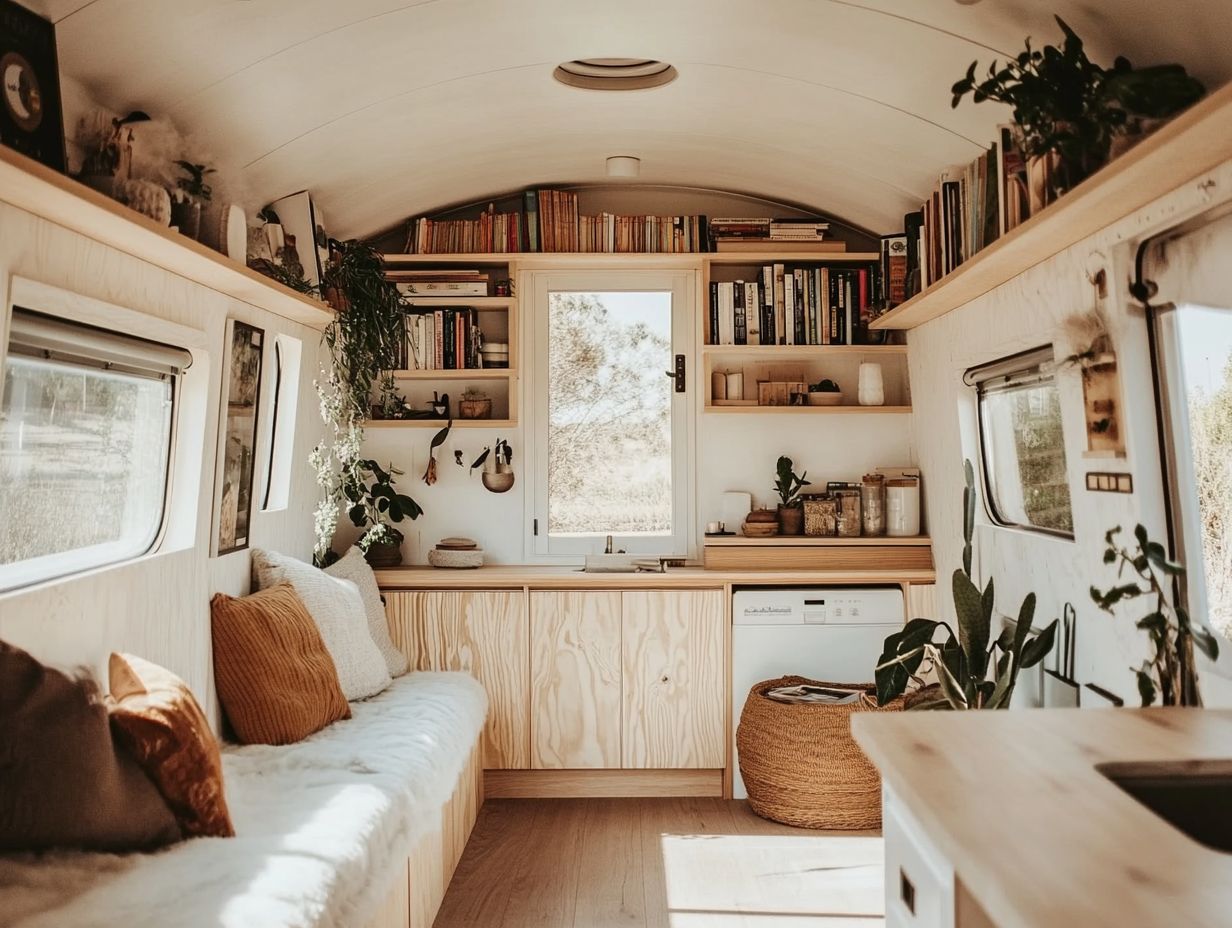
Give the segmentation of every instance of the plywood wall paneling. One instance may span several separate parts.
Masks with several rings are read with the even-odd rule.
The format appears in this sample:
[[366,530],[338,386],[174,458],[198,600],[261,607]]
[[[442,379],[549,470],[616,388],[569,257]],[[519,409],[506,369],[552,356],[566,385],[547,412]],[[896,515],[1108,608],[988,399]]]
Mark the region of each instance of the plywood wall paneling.
[[394,643],[406,654],[415,670],[452,670],[469,672],[484,686],[489,698],[489,713],[484,735],[484,766],[494,769],[523,769],[529,766],[529,642],[525,598],[523,591],[455,592],[428,591],[386,593],[387,611]]
[[940,618],[937,613],[936,584],[919,584],[913,583],[906,585],[906,598],[907,618],[928,618],[935,619]]
[[530,593],[532,765],[534,769],[613,768],[620,767],[621,701],[621,594],[617,592],[534,592]]
[[622,762],[624,768],[723,768],[725,761],[723,722],[726,687],[724,655],[724,609],[722,592],[638,592],[622,593],[623,629],[622,635],[623,707]]

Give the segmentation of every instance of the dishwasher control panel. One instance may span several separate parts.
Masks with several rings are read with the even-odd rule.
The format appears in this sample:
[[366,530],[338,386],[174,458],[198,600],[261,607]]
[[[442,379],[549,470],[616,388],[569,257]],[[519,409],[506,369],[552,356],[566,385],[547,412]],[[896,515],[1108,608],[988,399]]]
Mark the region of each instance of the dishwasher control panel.
[[739,626],[896,624],[904,621],[904,602],[901,587],[878,587],[860,588],[842,587],[822,588],[807,588],[738,590],[733,597],[733,624]]

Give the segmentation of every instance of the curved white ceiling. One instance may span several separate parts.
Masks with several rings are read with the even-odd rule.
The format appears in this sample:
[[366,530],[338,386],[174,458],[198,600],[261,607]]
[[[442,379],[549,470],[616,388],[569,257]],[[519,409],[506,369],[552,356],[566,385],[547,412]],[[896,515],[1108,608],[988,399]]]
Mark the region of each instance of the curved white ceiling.
[[[631,154],[642,158],[641,182],[719,188],[811,205],[874,231],[889,231],[924,197],[941,167],[973,158],[1006,114],[991,104],[950,109],[949,88],[972,60],[1017,52],[1028,33],[1041,43],[1058,37],[1048,5],[1028,0],[989,0],[974,6],[936,0],[352,0],[28,0],[29,5],[58,22],[61,67],[113,110],[167,114],[241,172],[256,201],[312,189],[336,235],[368,235],[415,214],[531,185],[602,182],[606,155]],[[1138,64],[1176,60],[1214,87],[1232,77],[1232,6],[1225,0],[1163,4],[1155,0],[1055,0],[1055,8],[1086,39],[1094,59],[1108,63],[1119,52]],[[564,59],[607,56],[658,58],[676,65],[681,76],[667,87],[628,93],[595,93],[553,82],[551,70]]]

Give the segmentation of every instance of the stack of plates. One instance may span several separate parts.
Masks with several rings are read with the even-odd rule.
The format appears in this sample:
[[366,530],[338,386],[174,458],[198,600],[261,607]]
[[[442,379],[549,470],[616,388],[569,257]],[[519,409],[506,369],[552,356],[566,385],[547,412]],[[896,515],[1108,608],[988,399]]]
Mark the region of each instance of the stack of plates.
[[484,551],[471,539],[459,537],[449,537],[442,540],[436,547],[428,552],[428,561],[430,565],[438,568],[467,569],[482,567],[484,562]]

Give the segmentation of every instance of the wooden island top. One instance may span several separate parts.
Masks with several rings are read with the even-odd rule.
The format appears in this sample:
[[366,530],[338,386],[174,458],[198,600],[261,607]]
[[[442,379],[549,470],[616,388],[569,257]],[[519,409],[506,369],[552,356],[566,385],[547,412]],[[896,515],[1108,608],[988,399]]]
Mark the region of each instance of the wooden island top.
[[1133,926],[1207,928],[1232,925],[1232,856],[1200,845],[1134,800],[1095,768],[1106,762],[1232,760],[1232,710],[1158,709],[1095,710],[1064,709],[876,714],[853,715],[854,737],[954,869],[955,877],[1000,928],[1129,928]]

